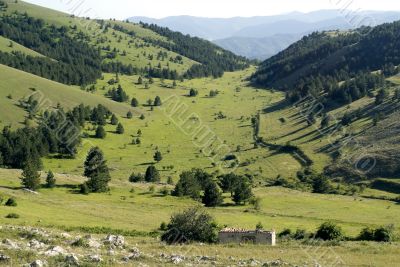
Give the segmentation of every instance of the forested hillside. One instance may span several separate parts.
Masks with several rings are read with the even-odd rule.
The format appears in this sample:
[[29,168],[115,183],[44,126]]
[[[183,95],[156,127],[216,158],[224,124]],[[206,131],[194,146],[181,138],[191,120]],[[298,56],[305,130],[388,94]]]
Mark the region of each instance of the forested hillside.
[[241,70],[249,66],[246,58],[237,56],[231,52],[223,49],[208,41],[195,37],[191,37],[178,32],[171,31],[167,28],[158,26],[154,24],[149,24],[141,23],[142,26],[155,32],[167,38],[172,42],[166,42],[158,41],[156,44],[185,56],[201,63],[201,65],[197,64],[193,65],[186,73],[184,77],[191,78],[208,76],[221,77],[224,71],[230,71]]
[[[249,65],[247,59],[235,55],[199,38],[193,38],[152,25],[141,25],[125,22],[118,22],[114,20],[94,20],[77,18],[65,14],[61,15],[48,11],[52,16],[48,17],[39,15],[41,10],[37,7],[23,2],[3,1],[0,13],[0,35],[10,40],[9,47],[20,45],[39,53],[47,57],[35,57],[31,55],[26,55],[13,50],[0,53],[0,63],[56,81],[66,84],[81,85],[93,84],[100,77],[102,72],[119,73],[131,75],[138,74],[148,77],[170,79],[175,80],[183,78],[206,77],[210,76],[221,77],[225,71],[241,70]],[[53,19],[53,15],[58,17]]]
[[396,66],[400,64],[400,22],[395,22],[378,26],[374,28],[361,28],[355,31],[343,32],[331,32],[313,33],[272,58],[262,63],[259,69],[251,78],[253,83],[259,86],[272,87],[288,91],[288,96],[293,102],[310,93],[317,97],[324,96],[327,103],[332,101],[341,104],[350,103],[364,96],[371,90],[381,86],[385,76],[391,76],[399,71]]

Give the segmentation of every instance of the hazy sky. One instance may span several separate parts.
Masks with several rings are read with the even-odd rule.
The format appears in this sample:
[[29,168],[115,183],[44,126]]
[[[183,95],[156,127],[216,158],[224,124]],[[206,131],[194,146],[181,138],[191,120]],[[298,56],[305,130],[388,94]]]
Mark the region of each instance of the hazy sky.
[[396,0],[27,0],[25,1],[81,16],[89,16],[92,18],[110,18],[125,19],[132,16],[145,16],[158,18],[177,15],[189,15],[205,17],[264,16],[299,11],[306,12],[323,9],[340,9],[345,8],[355,10],[400,10],[400,1]]

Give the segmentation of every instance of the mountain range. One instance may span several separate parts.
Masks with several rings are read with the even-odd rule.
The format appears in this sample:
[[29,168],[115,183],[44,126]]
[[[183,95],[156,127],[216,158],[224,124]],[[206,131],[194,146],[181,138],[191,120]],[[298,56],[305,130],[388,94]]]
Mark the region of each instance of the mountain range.
[[212,41],[218,45],[235,53],[253,59],[258,59],[263,60],[272,56],[283,50],[293,43],[299,40],[304,36],[314,31],[333,30],[345,30],[357,28],[361,26],[373,26],[387,22],[392,22],[400,19],[400,12],[390,11],[369,11],[355,12],[351,14],[338,10],[321,10],[308,13],[294,12],[282,15],[253,17],[215,18],[207,18],[187,16],[176,16],[159,19],[144,17],[132,17],[127,20],[134,22],[139,22],[152,23],[169,28],[173,30],[199,37]]

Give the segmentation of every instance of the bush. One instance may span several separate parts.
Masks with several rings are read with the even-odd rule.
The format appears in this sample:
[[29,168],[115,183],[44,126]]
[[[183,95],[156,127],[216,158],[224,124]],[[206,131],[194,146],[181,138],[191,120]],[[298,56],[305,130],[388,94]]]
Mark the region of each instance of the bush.
[[15,213],[11,213],[7,215],[6,214],[6,218],[11,219],[17,219],[21,217],[17,214]]
[[378,242],[389,242],[393,241],[393,226],[391,225],[389,226],[385,226],[377,228],[374,233],[374,240]]
[[307,237],[307,233],[306,230],[302,229],[297,229],[295,233],[293,234],[293,238],[297,240],[305,239]]
[[163,221],[160,225],[159,229],[162,231],[166,231],[167,229],[167,224],[164,222]]
[[319,227],[316,233],[315,237],[323,240],[338,240],[342,238],[343,236],[342,229],[338,226],[332,222],[325,222]]
[[138,174],[132,173],[129,178],[129,181],[133,183],[143,182],[144,181],[144,177],[143,174],[139,173]]
[[88,248],[89,246],[89,244],[87,240],[82,238],[78,238],[78,239],[74,241],[71,245],[75,247],[84,247]]
[[16,202],[15,198],[9,198],[5,204],[7,206],[13,207],[17,206],[17,202]]
[[367,227],[363,229],[362,230],[358,236],[358,240],[367,241],[374,241],[375,239],[374,235],[375,231],[374,229]]
[[164,187],[160,190],[160,194],[164,196],[166,196],[170,194],[170,190],[166,187]]
[[88,195],[90,192],[90,190],[87,184],[88,183],[84,183],[80,185],[80,193],[86,195]]
[[180,243],[187,243],[193,241],[209,243],[213,243],[217,242],[217,233],[218,229],[217,225],[212,217],[202,209],[196,207],[194,208],[190,208],[180,213],[173,215],[170,222],[167,226],[167,229],[162,236],[161,239],[169,244]]
[[290,229],[285,229],[277,235],[280,237],[287,237],[292,235],[292,233]]
[[358,240],[367,241],[388,242],[389,242],[393,241],[394,237],[393,230],[393,225],[388,225],[390,226],[383,226],[375,229],[369,228],[363,228],[358,237]]

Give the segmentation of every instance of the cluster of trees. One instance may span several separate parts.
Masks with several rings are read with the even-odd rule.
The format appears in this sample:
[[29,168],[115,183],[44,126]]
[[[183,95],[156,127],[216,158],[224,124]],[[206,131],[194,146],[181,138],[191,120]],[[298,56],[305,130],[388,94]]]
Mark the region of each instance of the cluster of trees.
[[81,140],[81,128],[87,120],[99,125],[106,125],[106,119],[110,117],[112,113],[105,107],[100,105],[94,108],[81,104],[70,111],[66,112],[60,107],[54,111],[45,111],[41,117],[37,120],[38,126],[34,128],[28,126],[12,131],[9,126],[4,127],[0,137],[0,165],[4,167],[23,169],[28,162],[36,168],[41,169],[42,165],[41,158],[50,154],[57,154],[63,157],[74,157],[77,152],[77,148]]
[[132,173],[129,178],[129,181],[133,183],[143,182],[152,183],[156,183],[160,181],[161,179],[159,172],[154,165],[150,165],[146,170],[145,175],[144,175],[140,173]]
[[200,63],[194,65],[188,70],[184,76],[187,78],[208,77],[207,76],[221,77],[225,71],[233,71],[242,69],[248,66],[249,62],[243,57],[238,56],[215,45],[208,41],[195,37],[191,37],[178,32],[171,31],[170,29],[151,24],[140,23],[143,27],[151,30],[167,38],[170,42],[148,38],[146,41],[155,45],[160,46],[174,52]]
[[121,86],[122,85],[118,85],[117,89],[114,88],[109,90],[106,95],[107,96],[111,98],[113,100],[117,102],[125,102],[129,100],[129,98],[128,96]]
[[244,204],[249,201],[253,196],[251,185],[251,179],[248,177],[231,174],[221,176],[216,179],[212,175],[207,173],[200,169],[192,169],[192,170],[181,173],[179,182],[176,185],[172,193],[172,195],[180,197],[190,197],[196,200],[200,200],[208,207],[214,207],[222,204],[223,201],[222,192],[230,192],[232,199],[237,205]]
[[[399,48],[400,37],[397,33],[400,29],[400,22],[395,22],[378,26],[374,28],[362,28],[353,33],[331,35],[327,33],[314,33],[305,37],[300,41],[294,44],[284,51],[262,63],[261,67],[251,78],[253,83],[260,86],[274,87],[288,91],[288,98],[294,102],[309,94],[322,98],[324,104],[349,103],[367,95],[369,90],[381,87],[385,84],[384,76],[390,76],[400,72],[398,67],[400,63]],[[382,70],[380,73],[372,74],[372,71]],[[360,31],[366,33],[360,35]]]
[[99,51],[87,43],[83,33],[71,38],[70,29],[64,26],[60,27],[53,25],[47,25],[42,19],[36,19],[25,14],[14,13],[11,15],[4,15],[0,17],[0,35],[19,43],[24,46],[40,53],[48,57],[36,57],[26,56],[20,53],[0,53],[0,63],[16,68],[50,79],[66,84],[83,85],[89,84],[94,82],[101,77],[101,63],[102,59]]

